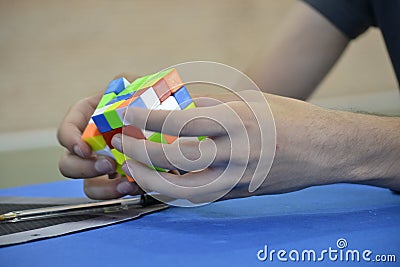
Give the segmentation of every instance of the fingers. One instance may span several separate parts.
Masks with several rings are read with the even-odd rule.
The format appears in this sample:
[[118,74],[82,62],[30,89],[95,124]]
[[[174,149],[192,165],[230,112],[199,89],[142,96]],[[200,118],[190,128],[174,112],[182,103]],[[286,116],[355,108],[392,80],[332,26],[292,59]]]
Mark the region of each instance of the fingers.
[[[171,170],[197,171],[212,166],[217,166],[226,159],[230,152],[229,145],[221,145],[222,148],[226,148],[217,153],[217,146],[214,142],[214,140],[206,139],[201,142],[194,140],[195,141],[178,140],[171,144],[163,144],[141,139],[138,139],[124,135],[115,135],[112,141],[113,146],[118,150],[122,152],[130,158],[132,158],[145,164],[159,167]],[[223,140],[219,141],[217,142],[224,142]]]
[[[103,91],[95,95],[82,100],[78,102],[71,108],[62,122],[58,130],[57,136],[60,144],[66,148],[72,153],[76,154],[82,158],[90,158],[92,153],[91,149],[85,142],[81,140],[81,136],[83,131],[87,125],[90,118],[97,106],[103,94]],[[138,76],[130,74],[124,73],[119,74],[113,79],[124,77],[129,81],[135,80]]]
[[76,154],[82,158],[88,158],[91,156],[92,152],[90,148],[81,138],[82,133],[85,128],[101,97],[101,94],[99,94],[88,98],[87,98],[76,103],[70,110],[62,122],[58,130],[57,137],[60,144],[66,148],[72,153]]
[[106,176],[98,177],[84,180],[84,192],[89,198],[99,200],[120,198],[126,195],[137,195],[143,193],[139,187],[134,183],[131,183],[127,181],[125,177],[118,177],[114,179],[110,179]]
[[202,135],[213,136],[221,136],[226,134],[225,125],[230,125],[235,128],[235,123],[240,122],[240,119],[238,115],[230,106],[230,104],[219,104],[219,105],[207,107],[200,107],[195,109],[183,110],[175,110],[171,111],[167,110],[152,110],[137,108],[131,108],[127,110],[125,120],[127,124],[132,124],[138,128],[142,128],[175,136],[198,136]]
[[213,95],[209,97],[202,95],[197,96],[192,94],[192,98],[195,103],[197,107],[202,107],[213,106],[224,103],[241,100],[240,99],[237,95],[236,95],[232,93],[230,94],[219,94]]
[[214,98],[207,97],[201,96],[197,97],[193,97],[193,101],[195,102],[197,108],[198,107],[204,107],[215,106],[224,103],[224,102],[218,99]]
[[[224,177],[216,182],[216,178],[223,177],[224,168],[209,168],[200,172],[190,173],[180,176],[169,173],[159,173],[134,160],[128,160],[123,164],[123,169],[127,174],[135,175],[137,184],[147,192],[156,192],[169,197],[179,199],[187,199],[196,203],[206,201],[213,201],[223,196],[224,192],[228,192],[232,187],[229,177]],[[212,196],[214,199],[203,199],[208,196]]]
[[85,159],[83,159],[80,157],[67,151],[66,151],[59,163],[59,169],[62,174],[67,177],[72,178],[90,178],[95,177],[106,174],[111,174],[115,173],[116,166],[114,161],[110,158],[106,157],[92,157]]

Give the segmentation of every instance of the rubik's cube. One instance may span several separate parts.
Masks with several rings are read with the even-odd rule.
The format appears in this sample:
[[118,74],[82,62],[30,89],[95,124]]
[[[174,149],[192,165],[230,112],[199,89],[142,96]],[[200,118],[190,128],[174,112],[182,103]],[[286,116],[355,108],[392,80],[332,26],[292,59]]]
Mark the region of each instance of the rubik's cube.
[[[125,160],[125,155],[115,149],[111,143],[111,139],[115,134],[120,133],[140,139],[146,139],[154,142],[170,144],[176,141],[178,137],[172,136],[137,128],[132,125],[126,125],[123,118],[125,110],[131,107],[152,109],[171,110],[184,110],[196,107],[188,91],[184,85],[176,69],[169,69],[164,71],[142,77],[137,79],[131,83],[122,77],[114,80],[110,82],[88,124],[82,135],[82,139],[89,145],[96,154],[112,157],[117,163],[117,173],[124,175],[121,166]],[[167,171],[164,169],[153,166],[148,166],[158,171]],[[134,182],[132,178],[127,176],[128,180]]]

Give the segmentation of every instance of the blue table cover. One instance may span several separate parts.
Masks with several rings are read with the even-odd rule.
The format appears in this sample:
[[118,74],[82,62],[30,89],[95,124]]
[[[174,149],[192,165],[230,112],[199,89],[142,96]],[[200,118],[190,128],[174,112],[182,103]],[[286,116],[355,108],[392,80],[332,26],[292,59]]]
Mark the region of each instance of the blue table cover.
[[[197,208],[172,208],[143,217],[139,219],[111,226],[40,241],[0,248],[0,266],[189,266],[285,266],[289,264],[295,266],[400,266],[400,195],[393,194],[390,190],[360,185],[338,184],[310,188],[293,193],[245,198],[220,202]],[[71,180],[0,190],[0,196],[54,197],[83,197],[82,182]],[[376,261],[385,259],[386,263]]]

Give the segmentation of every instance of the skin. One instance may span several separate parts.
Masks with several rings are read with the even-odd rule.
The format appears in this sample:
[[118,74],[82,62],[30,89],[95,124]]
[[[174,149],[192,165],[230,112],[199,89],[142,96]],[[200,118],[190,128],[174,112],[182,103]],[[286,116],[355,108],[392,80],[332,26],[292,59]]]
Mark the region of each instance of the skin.
[[[206,135],[210,138],[200,146],[193,142],[183,142],[181,148],[184,155],[191,159],[197,159],[202,153],[215,156],[209,168],[199,172],[177,175],[173,173],[161,173],[162,179],[151,169],[144,164],[151,164],[172,169],[171,162],[164,156],[161,145],[124,136],[124,151],[130,158],[123,166],[124,171],[135,177],[140,186],[114,174],[115,164],[111,158],[93,156],[89,146],[79,138],[100,98],[100,94],[84,99],[72,107],[59,127],[58,140],[68,150],[60,161],[59,168],[63,175],[73,178],[85,178],[84,188],[88,197],[95,199],[109,199],[142,192],[140,188],[157,191],[172,198],[185,198],[195,202],[205,201],[229,189],[229,184],[223,184],[208,191],[192,189],[197,185],[202,185],[217,177],[226,169],[229,158],[229,139],[224,130],[211,119],[225,119],[234,129],[240,117],[249,136],[249,143],[237,142],[240,153],[235,153],[230,160],[236,169],[246,166],[244,174],[237,177],[238,183],[223,199],[289,192],[312,186],[345,182],[372,185],[400,191],[400,166],[399,162],[400,148],[400,118],[358,114],[321,108],[300,100],[306,99],[341,55],[349,40],[323,17],[307,5],[300,2],[295,4],[267,58],[251,71],[251,76],[265,92],[242,92],[250,95],[257,115],[265,116],[264,99],[268,100],[276,124],[276,153],[271,169],[261,185],[255,192],[249,192],[248,187],[261,153],[261,137],[254,115],[243,101],[236,96],[228,94],[196,99],[197,109],[184,111],[150,111],[142,109],[128,110],[126,118],[133,125],[155,131],[160,130],[168,115],[173,118],[172,122],[164,124],[163,131],[168,134],[177,134],[176,129],[182,129],[181,135],[189,136]],[[189,169],[194,167],[174,157],[179,150],[168,144],[168,153],[178,163]],[[111,142],[117,149],[122,150],[121,135],[116,135]],[[163,179],[191,189],[178,190],[174,187],[165,185]],[[186,121],[196,115],[204,117],[185,125]],[[146,151],[150,156],[149,160],[143,156]],[[248,152],[248,163],[243,157]],[[128,79],[133,80],[133,76],[125,75]]]
[[323,16],[306,4],[300,1],[296,1],[284,22],[278,30],[276,36],[272,40],[265,59],[260,61],[252,67],[249,71],[252,78],[261,89],[268,93],[304,100],[308,98],[329,71],[337,61],[349,43],[349,39],[343,34]]

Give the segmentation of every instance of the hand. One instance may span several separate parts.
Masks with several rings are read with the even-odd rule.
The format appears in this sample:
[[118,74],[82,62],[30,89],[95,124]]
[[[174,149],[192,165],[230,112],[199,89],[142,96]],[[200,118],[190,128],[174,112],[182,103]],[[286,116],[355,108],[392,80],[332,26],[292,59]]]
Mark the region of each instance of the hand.
[[[95,109],[103,93],[100,93],[77,102],[70,110],[62,122],[58,130],[58,140],[67,150],[59,162],[59,169],[64,176],[72,178],[84,178],[84,191],[89,198],[96,199],[107,199],[118,198],[129,194],[134,195],[142,193],[141,189],[134,183],[129,183],[125,178],[115,174],[115,163],[113,159],[93,154],[89,146],[81,138],[82,133]],[[228,102],[237,99],[232,95],[220,94],[212,97],[213,98]],[[208,100],[202,100],[196,102],[198,106],[209,105]],[[131,77],[125,74],[124,77]]]
[[[298,124],[287,125],[300,114],[310,112],[317,108],[304,102],[250,91],[243,94],[250,102],[252,109],[243,100],[237,99],[223,103],[215,99],[197,99],[198,108],[184,111],[173,111],[132,109],[128,110],[125,118],[127,122],[138,127],[171,135],[192,136],[205,135],[209,138],[201,142],[185,141],[168,145],[156,143],[145,140],[140,140],[127,136],[115,135],[112,141],[113,146],[131,158],[122,166],[125,172],[135,177],[138,184],[146,191],[155,191],[172,198],[180,198],[187,199],[193,202],[205,202],[221,199],[244,197],[258,194],[287,192],[307,187],[316,183],[310,179],[299,179],[294,175],[288,175],[294,171],[288,163],[294,163],[289,156],[292,151],[285,149],[291,144],[286,140],[289,131],[289,138],[293,139],[292,133],[301,133],[302,129]],[[275,151],[275,144],[268,136],[262,136],[258,118],[266,117],[268,127],[274,127],[272,118],[268,116],[268,107],[265,101],[266,95],[271,105],[277,124],[278,141],[277,145],[278,149],[271,175],[267,176],[269,168],[256,169],[262,156],[262,148]],[[152,165],[168,169],[183,169],[189,171],[197,171],[180,176],[169,173],[158,173],[145,165]],[[249,190],[254,175],[261,177],[261,186],[254,193]],[[211,186],[206,186],[218,178],[222,181]],[[261,145],[261,140],[274,146]],[[270,163],[262,161],[261,165]],[[282,152],[289,154],[284,156]]]
[[[94,199],[105,199],[121,197],[129,193],[135,194],[139,193],[139,189],[136,184],[129,183],[125,178],[115,174],[115,169],[116,165],[114,159],[104,156],[97,156],[92,152],[90,147],[81,138],[82,133],[101,98],[103,91],[102,92],[77,102],[69,111],[59,127],[57,136],[60,143],[66,150],[59,163],[59,167],[60,171],[64,176],[72,178],[91,178],[84,181],[84,190],[87,196]],[[124,76],[130,80],[135,79],[130,75],[120,75],[115,78]]]

